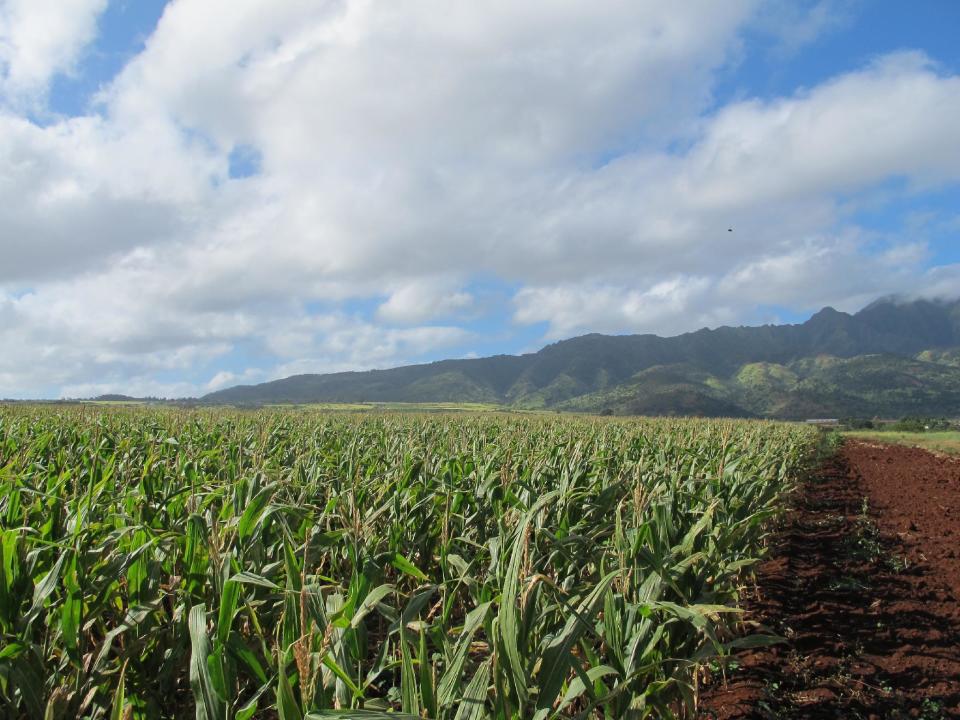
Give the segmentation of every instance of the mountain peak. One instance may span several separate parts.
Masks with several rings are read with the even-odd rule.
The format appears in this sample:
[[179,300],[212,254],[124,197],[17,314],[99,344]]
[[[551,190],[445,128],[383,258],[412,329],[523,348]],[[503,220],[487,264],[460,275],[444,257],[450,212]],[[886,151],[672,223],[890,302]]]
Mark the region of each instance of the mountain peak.
[[[887,355],[916,366],[914,356],[924,351],[960,346],[960,315],[944,302],[877,302],[853,316],[826,306],[802,324],[709,329],[675,336],[590,334],[555,342],[532,354],[453,360],[363,372],[297,376],[253,386],[229,388],[203,397],[204,402],[241,404],[335,402],[484,402],[528,408],[593,409],[612,406],[623,412],[665,412],[675,402],[678,412],[692,412],[690,402],[703,403],[703,413],[753,414],[794,417],[808,409],[814,414],[843,415],[829,402],[811,404],[808,390],[781,383],[768,392],[779,393],[781,405],[766,406],[738,385],[738,372],[747,365],[766,363],[775,377],[825,371],[837,363],[808,362],[819,357],[835,358],[842,366],[847,358]],[[860,363],[856,372],[873,373],[873,385],[898,385],[895,374],[879,375],[875,363]],[[871,415],[892,412],[888,406],[872,407]],[[625,397],[637,398],[639,392],[647,400],[626,402]]]

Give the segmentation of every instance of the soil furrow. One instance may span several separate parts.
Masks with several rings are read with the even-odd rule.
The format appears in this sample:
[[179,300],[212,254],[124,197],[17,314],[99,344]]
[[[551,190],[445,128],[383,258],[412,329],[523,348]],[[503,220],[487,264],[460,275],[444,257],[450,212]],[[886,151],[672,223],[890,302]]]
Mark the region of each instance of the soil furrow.
[[801,490],[768,559],[759,568],[757,597],[747,603],[748,617],[786,639],[785,644],[738,653],[727,670],[727,683],[717,680],[703,693],[701,717],[722,720],[757,718],[921,718],[925,720],[960,717],[960,554],[956,545],[960,532],[960,461],[911,448],[849,442]]

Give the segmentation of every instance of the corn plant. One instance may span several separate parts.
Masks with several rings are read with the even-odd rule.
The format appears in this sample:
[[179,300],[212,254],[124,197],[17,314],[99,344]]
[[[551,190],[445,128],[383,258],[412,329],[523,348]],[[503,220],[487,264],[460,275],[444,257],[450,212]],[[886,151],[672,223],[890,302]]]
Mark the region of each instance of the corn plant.
[[12,406],[0,409],[0,714],[13,718],[195,718],[205,720],[405,717],[468,720],[495,718],[680,717],[693,712],[702,668],[741,644],[765,640],[743,636],[737,605],[752,567],[763,555],[766,535],[795,479],[811,462],[817,432],[801,426],[763,422],[391,414],[357,415],[300,411],[241,412]]

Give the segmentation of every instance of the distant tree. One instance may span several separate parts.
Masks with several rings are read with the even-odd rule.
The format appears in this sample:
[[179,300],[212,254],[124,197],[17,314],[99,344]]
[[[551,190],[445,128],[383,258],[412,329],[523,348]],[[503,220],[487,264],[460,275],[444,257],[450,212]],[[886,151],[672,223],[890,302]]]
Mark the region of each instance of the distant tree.
[[613,410],[610,408],[604,408],[599,414],[602,416],[613,416],[614,414]]
[[925,429],[925,424],[923,419],[915,416],[906,416],[889,426],[890,430],[898,432],[923,432]]
[[951,424],[949,420],[944,418],[920,417],[916,416],[907,416],[889,426],[890,430],[902,432],[921,432],[951,430]]

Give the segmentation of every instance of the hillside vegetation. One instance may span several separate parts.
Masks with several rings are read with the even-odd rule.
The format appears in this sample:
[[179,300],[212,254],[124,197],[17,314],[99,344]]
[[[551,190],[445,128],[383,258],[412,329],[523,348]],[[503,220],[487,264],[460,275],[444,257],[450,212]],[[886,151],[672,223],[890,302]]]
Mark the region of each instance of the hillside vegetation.
[[203,397],[202,402],[232,404],[362,402],[482,402],[521,408],[548,408],[595,412],[609,410],[619,414],[650,414],[800,418],[814,416],[949,414],[960,413],[960,302],[884,300],[852,315],[826,308],[800,325],[709,328],[669,338],[652,335],[607,336],[594,334],[554,343],[533,354],[444,361],[385,370],[297,376],[258,385],[229,388]]

